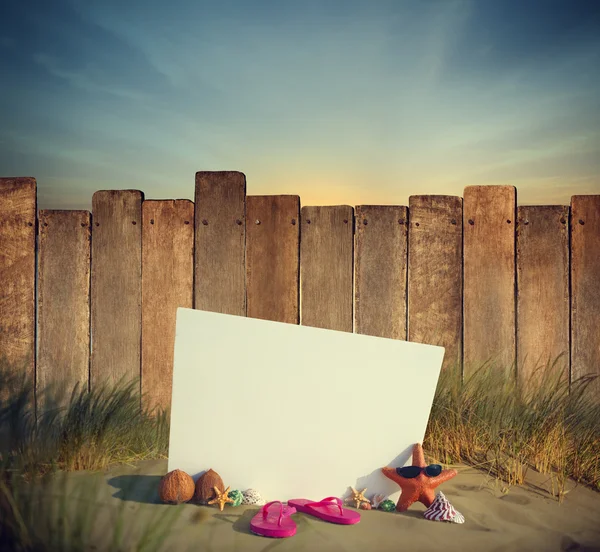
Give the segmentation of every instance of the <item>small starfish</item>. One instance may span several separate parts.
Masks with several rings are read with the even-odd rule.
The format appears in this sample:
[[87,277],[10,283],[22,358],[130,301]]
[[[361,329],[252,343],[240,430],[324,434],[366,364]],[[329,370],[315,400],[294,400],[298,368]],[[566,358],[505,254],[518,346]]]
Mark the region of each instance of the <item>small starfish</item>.
[[229,487],[222,493],[216,486],[212,488],[215,490],[216,497],[207,503],[210,505],[218,503],[220,511],[223,511],[224,507],[226,503],[234,503],[234,500],[228,497],[228,493],[231,487]]
[[[444,482],[456,476],[458,472],[454,469],[444,470],[437,476],[433,477],[429,477],[422,473],[413,478],[406,478],[398,474],[395,468],[390,467],[386,467],[381,469],[384,475],[399,485],[402,491],[395,510],[401,512],[406,511],[413,503],[418,501],[422,503],[427,507],[431,506],[435,498],[435,493],[434,489]],[[418,443],[413,446],[412,465],[422,467],[426,467],[422,445]]]
[[354,502],[355,508],[359,508],[362,502],[366,502],[370,503],[370,501],[366,498],[365,498],[364,494],[367,489],[366,488],[359,492],[352,487],[350,487],[353,496],[348,498],[348,501],[353,502]]

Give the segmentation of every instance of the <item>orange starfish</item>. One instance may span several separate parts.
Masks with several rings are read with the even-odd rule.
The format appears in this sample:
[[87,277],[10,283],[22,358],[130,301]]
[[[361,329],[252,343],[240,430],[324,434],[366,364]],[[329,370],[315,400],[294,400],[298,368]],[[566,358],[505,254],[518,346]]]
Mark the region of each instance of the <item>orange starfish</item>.
[[[397,473],[396,468],[388,467],[383,467],[382,471],[384,475],[399,485],[402,491],[395,510],[401,512],[406,511],[412,504],[418,501],[422,503],[427,507],[431,506],[435,498],[435,494],[434,489],[444,482],[458,475],[455,469],[443,470],[439,475],[432,477],[428,476],[423,472],[413,478],[407,478],[402,476]],[[413,446],[412,461],[412,465],[424,468],[426,467],[422,445],[418,443]]]

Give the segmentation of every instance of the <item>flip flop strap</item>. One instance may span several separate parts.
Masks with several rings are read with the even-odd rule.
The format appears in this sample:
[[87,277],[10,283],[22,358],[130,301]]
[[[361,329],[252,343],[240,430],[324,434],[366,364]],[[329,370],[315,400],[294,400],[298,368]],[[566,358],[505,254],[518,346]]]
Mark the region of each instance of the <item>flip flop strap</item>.
[[337,504],[341,515],[343,515],[343,511],[342,502],[338,497],[327,497],[318,502],[311,502],[306,505],[309,506],[327,506]]
[[[281,526],[282,520],[284,516],[284,504],[280,501],[276,500],[268,503],[263,506],[262,511],[264,520],[267,518],[269,506],[276,504],[280,504],[280,509],[278,521],[278,526]],[[288,507],[286,512],[288,516],[296,512],[295,508],[291,507]]]
[[264,518],[266,519],[268,512],[269,507],[274,504],[279,504],[280,506],[280,511],[279,515],[278,524],[280,527],[283,515],[283,505],[281,501],[276,500],[265,504],[262,509],[263,517]]

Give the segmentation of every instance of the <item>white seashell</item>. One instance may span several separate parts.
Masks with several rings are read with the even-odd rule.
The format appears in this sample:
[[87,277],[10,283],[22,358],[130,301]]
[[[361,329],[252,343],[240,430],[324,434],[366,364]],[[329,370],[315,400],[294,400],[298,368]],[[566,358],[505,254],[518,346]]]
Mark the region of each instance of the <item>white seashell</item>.
[[457,523],[464,523],[465,519],[463,515],[458,512],[450,503],[442,492],[439,492],[431,505],[423,514],[426,519],[437,521],[447,521]]
[[373,497],[372,501],[372,505],[374,509],[375,509],[379,508],[380,504],[386,500],[387,498],[386,496],[378,494]]
[[261,496],[259,492],[253,489],[248,489],[242,492],[243,497],[242,501],[242,505],[265,505],[266,503],[264,499]]

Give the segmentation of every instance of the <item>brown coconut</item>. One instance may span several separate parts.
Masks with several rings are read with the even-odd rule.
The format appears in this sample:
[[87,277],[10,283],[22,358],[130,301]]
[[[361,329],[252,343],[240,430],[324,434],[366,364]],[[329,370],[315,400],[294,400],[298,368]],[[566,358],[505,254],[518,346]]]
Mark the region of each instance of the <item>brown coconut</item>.
[[195,488],[194,482],[191,476],[180,470],[174,470],[162,477],[159,486],[159,495],[162,502],[170,504],[179,504],[191,500],[194,494]]
[[195,486],[194,501],[200,504],[206,504],[215,497],[214,487],[217,487],[222,494],[225,490],[225,487],[221,478],[218,473],[211,469],[210,469],[202,475],[197,481]]

